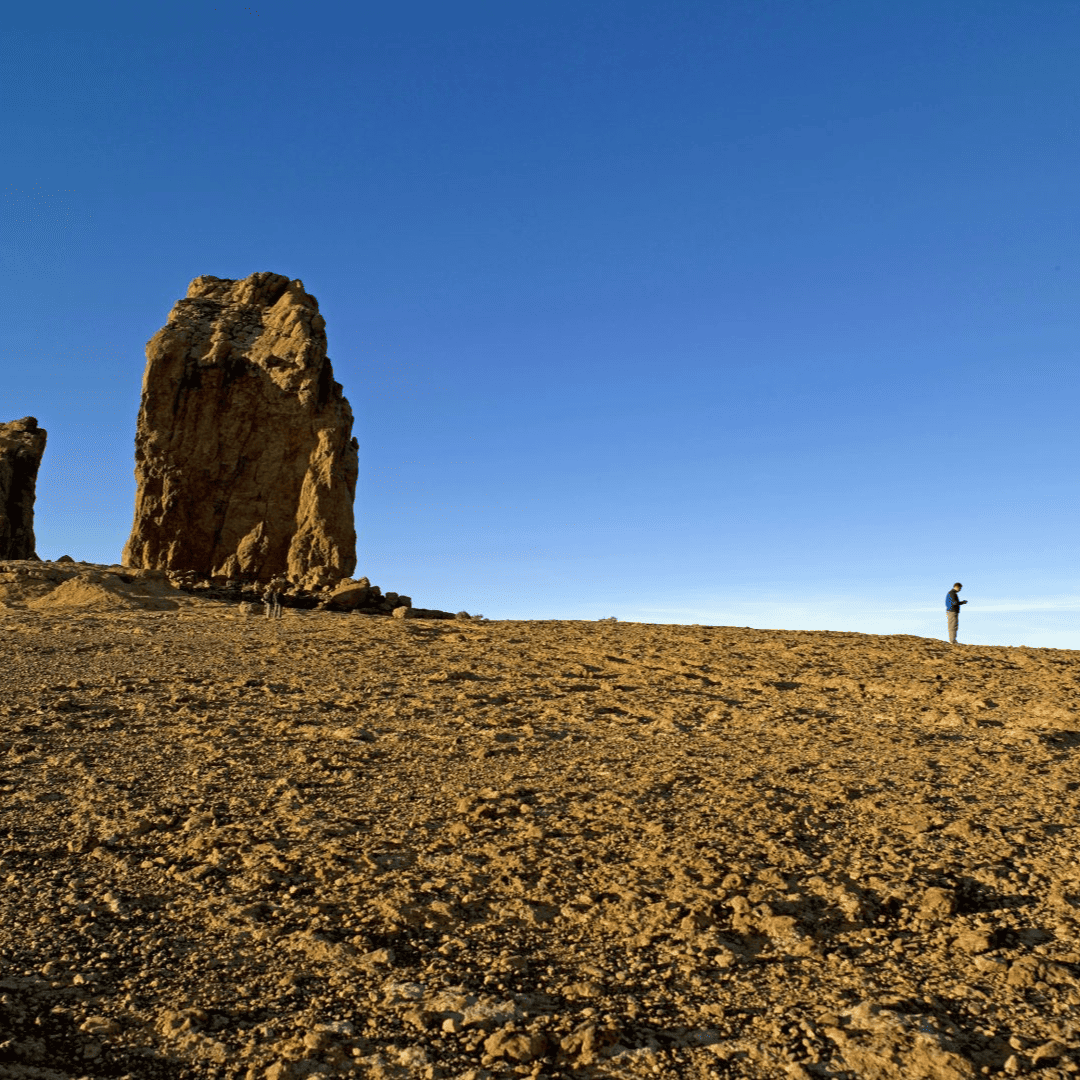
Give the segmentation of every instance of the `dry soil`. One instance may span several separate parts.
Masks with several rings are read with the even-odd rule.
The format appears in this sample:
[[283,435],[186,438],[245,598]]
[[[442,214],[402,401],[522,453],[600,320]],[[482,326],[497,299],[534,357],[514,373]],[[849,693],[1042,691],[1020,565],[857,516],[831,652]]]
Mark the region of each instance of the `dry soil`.
[[17,605],[0,610],[0,1071],[1,1078],[543,1077],[966,1078],[997,1074],[1063,1078],[1080,1072],[1079,653],[1041,649],[965,647],[922,638],[617,623],[417,621],[291,610],[277,622],[186,597],[173,611]]

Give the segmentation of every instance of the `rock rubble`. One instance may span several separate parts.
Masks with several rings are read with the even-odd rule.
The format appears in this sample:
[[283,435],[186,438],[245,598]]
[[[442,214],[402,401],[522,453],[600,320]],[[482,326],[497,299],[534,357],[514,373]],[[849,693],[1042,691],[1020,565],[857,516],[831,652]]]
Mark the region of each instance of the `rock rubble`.
[[454,614],[436,609],[414,608],[410,597],[389,590],[385,593],[366,578],[341,582],[336,586],[310,589],[283,579],[262,585],[237,580],[217,581],[189,572],[138,569],[124,566],[81,563],[67,557],[50,563],[39,560],[9,560],[0,562],[0,608],[57,609],[61,608],[167,610],[193,605],[195,599],[239,606],[244,616],[259,613],[274,600],[283,608],[328,610],[414,619],[473,618],[466,612]]

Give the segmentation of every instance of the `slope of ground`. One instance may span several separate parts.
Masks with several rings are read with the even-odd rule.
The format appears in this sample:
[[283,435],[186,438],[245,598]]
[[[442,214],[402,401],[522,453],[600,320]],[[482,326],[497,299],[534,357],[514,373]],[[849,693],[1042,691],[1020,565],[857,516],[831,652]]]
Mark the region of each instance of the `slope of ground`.
[[0,560],[0,609],[86,609],[100,612],[130,610],[164,611],[192,605],[194,601],[171,586],[164,572],[80,563],[69,559],[63,562],[48,563],[36,560]]
[[1080,819],[1080,655],[1050,650],[956,647],[920,638],[607,623],[416,622],[323,612],[290,612],[274,623],[201,601],[169,612],[6,609],[0,624],[0,1077],[530,1077],[963,1078],[1020,1074],[1056,1079],[1080,1073],[1080,867],[1076,854]]

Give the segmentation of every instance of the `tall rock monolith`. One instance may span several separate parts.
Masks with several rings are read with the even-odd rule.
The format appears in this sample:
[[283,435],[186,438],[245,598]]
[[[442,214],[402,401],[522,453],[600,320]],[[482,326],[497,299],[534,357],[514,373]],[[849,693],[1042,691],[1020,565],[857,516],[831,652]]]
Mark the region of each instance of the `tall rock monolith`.
[[351,435],[353,416],[327,356],[324,318],[300,281],[264,271],[240,280],[198,276],[170,313],[167,324],[149,341],[136,438],[137,495],[133,528],[122,558],[131,567],[193,571],[212,577],[267,581],[283,575],[295,581],[350,576],[356,563],[353,503],[358,470],[357,443]]
[[0,559],[36,559],[34,527],[34,509],[37,474],[46,444],[47,432],[39,427],[34,417],[26,417],[7,423],[0,423]]

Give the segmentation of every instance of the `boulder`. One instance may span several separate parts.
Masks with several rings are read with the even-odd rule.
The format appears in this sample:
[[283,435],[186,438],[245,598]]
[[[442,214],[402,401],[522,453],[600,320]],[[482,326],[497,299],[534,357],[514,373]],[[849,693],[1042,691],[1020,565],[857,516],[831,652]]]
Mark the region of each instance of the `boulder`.
[[349,611],[365,606],[372,591],[369,585],[364,585],[350,582],[340,585],[331,593],[327,605],[330,610]]
[[352,412],[326,354],[325,323],[315,299],[305,291],[302,282],[271,273],[256,273],[242,280],[197,277],[147,347],[147,359],[136,438],[137,495],[133,528],[123,554],[126,566],[195,572],[206,577],[266,582],[282,574],[295,582],[335,582],[351,574],[355,566],[354,496],[358,467]]
[[34,416],[0,424],[0,559],[36,559],[34,528],[34,506],[37,474],[46,443],[47,432],[39,427]]

